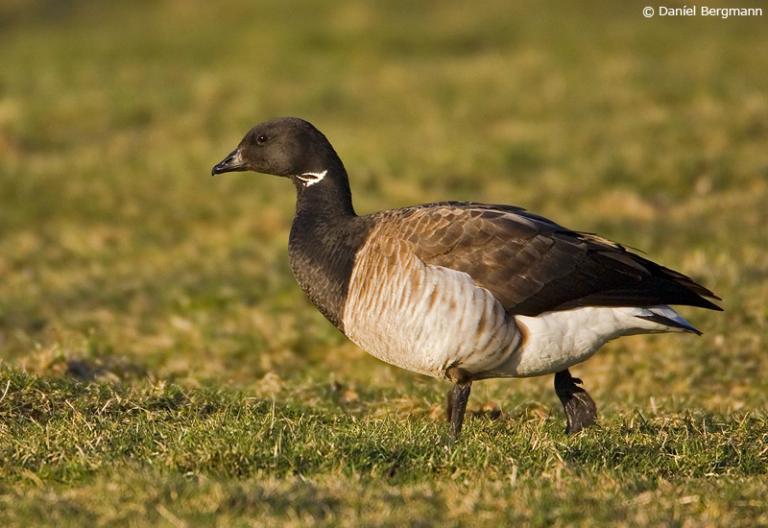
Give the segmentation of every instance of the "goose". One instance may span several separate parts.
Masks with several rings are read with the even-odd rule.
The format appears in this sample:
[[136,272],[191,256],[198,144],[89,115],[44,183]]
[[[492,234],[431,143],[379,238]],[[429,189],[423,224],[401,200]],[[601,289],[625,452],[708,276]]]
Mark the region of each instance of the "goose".
[[453,439],[461,432],[472,382],[489,378],[526,377],[554,374],[554,388],[566,416],[566,433],[575,433],[596,423],[597,405],[568,369],[588,359],[609,340],[635,334],[675,332],[701,333],[669,305],[685,305],[721,311],[714,293],[687,276],[635,254],[619,244],[595,234],[571,230],[520,207],[461,201],[438,202],[362,215],[355,214],[346,167],[324,134],[301,118],[287,117],[265,121],[253,127],[230,154],[212,168],[212,175],[247,170],[291,179],[297,192],[296,207],[289,238],[289,261],[294,277],[312,304],[337,328],[363,350],[393,366],[452,382],[446,401],[446,414]]

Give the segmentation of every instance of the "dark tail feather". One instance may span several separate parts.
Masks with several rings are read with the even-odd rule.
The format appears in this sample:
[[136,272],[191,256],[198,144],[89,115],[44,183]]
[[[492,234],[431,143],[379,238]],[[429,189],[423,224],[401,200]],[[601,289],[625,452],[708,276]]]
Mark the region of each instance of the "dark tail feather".
[[635,317],[642,319],[647,320],[667,326],[681,329],[687,332],[693,333],[697,335],[702,335],[702,332],[691,325],[683,322],[672,319],[656,313],[651,314],[653,315],[638,315]]
[[668,289],[671,299],[664,304],[673,304],[686,305],[719,311],[723,311],[723,308],[708,299],[719,300],[723,300],[709,289],[696,282],[691,278],[681,273],[653,262],[636,255],[632,255],[636,258],[641,260],[645,266],[649,268],[657,281],[667,283],[663,285],[659,284],[663,289]]

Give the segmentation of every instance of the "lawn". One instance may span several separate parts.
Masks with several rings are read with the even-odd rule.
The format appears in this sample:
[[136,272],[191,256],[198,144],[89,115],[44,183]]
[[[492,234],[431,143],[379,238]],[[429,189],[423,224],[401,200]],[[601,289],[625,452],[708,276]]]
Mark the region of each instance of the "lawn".
[[[642,3],[506,2],[266,2],[11,0],[0,4],[0,526],[497,526],[516,523],[540,526],[768,526],[768,35],[765,18],[643,18]],[[569,437],[550,377],[476,383],[462,439],[452,444],[442,410],[447,384],[388,367],[352,345],[306,301],[287,268],[287,244],[295,193],[287,181],[245,172],[210,178],[210,170],[254,123],[279,114],[303,116],[328,134],[349,170],[358,213],[422,202],[457,199],[517,204],[580,230],[602,233],[698,279],[723,297],[725,313],[681,309],[705,335],[634,336],[611,344],[575,370],[599,406],[600,426]]]

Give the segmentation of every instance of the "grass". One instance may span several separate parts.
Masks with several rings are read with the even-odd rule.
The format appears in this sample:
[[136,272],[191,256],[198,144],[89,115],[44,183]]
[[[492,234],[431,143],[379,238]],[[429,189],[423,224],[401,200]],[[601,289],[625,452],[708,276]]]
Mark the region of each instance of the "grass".
[[[458,2],[361,4],[350,2],[136,2],[129,4],[15,0],[0,6],[0,510],[1,526],[164,525],[270,526],[535,525],[768,526],[765,490],[768,485],[768,251],[765,244],[768,221],[768,60],[763,19],[643,19],[640,5],[488,2],[481,8]],[[640,248],[656,260],[691,274],[725,298],[725,313],[684,311],[705,336],[640,336],[617,341],[576,370],[599,405],[601,426],[569,438],[550,378],[482,382],[474,388],[464,437],[451,445],[442,418],[444,384],[382,365],[351,345],[304,300],[287,267],[287,237],[295,197],[286,181],[248,173],[211,179],[208,172],[254,122],[276,115],[306,116],[328,134],[348,166],[359,212],[448,198],[512,203]]]

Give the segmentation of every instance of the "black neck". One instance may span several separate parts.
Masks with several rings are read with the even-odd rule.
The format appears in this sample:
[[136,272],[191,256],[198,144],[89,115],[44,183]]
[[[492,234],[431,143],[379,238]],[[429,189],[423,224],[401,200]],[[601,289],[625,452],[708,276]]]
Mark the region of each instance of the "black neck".
[[341,162],[329,168],[323,179],[309,186],[301,180],[294,177],[298,195],[296,213],[290,235],[289,252],[292,270],[299,284],[311,300],[332,323],[343,331],[342,313],[357,252],[365,241],[369,228],[368,221],[363,217],[357,217],[352,206],[351,193],[346,173]]

